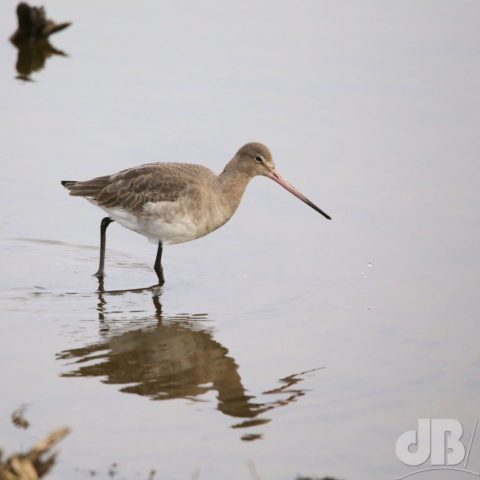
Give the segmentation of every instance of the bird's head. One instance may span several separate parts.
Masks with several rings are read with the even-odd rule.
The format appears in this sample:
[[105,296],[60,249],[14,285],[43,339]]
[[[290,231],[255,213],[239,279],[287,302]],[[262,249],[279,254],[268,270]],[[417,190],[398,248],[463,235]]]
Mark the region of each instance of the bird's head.
[[251,177],[259,175],[267,176],[275,170],[275,165],[274,165],[271,153],[265,145],[257,142],[252,142],[244,145],[238,150],[233,160],[237,169]]
[[259,175],[269,177],[305,203],[328,219],[332,218],[324,212],[294,187],[281,176],[276,170],[270,150],[263,144],[256,142],[252,142],[246,144],[240,148],[229,165],[233,166],[236,170],[251,177]]

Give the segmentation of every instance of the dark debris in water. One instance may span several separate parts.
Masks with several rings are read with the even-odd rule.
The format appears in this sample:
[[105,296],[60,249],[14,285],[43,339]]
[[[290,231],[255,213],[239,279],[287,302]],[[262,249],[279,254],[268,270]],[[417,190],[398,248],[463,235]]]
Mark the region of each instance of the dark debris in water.
[[295,480],[340,480],[333,477],[319,477],[301,476],[297,476]]
[[66,427],[55,430],[25,453],[19,453],[13,454],[4,460],[0,454],[0,480],[35,480],[44,476],[51,470],[55,463],[56,459],[56,452],[51,452],[53,447],[69,434],[70,430]]
[[[47,475],[52,469],[55,464],[57,456],[57,452],[52,452],[53,448],[71,432],[69,428],[64,427],[55,430],[25,453],[14,453],[4,460],[3,456],[3,452],[0,448],[0,480],[37,480]],[[22,406],[12,413],[12,421],[16,426],[19,422],[22,428],[28,428],[28,422],[23,415],[26,407]],[[253,480],[261,480],[254,463],[250,461],[246,463]],[[113,479],[119,475],[119,467],[118,463],[112,463],[108,470],[108,476]],[[312,477],[299,475],[294,480],[339,480],[332,477]],[[261,434],[247,434],[242,437],[242,440],[249,441],[261,438]],[[157,471],[153,469],[149,471],[148,480],[155,480]],[[96,477],[98,473],[94,470],[88,470],[89,477]],[[199,478],[195,474],[193,478]]]
[[23,429],[27,429],[30,425],[29,421],[25,418],[25,415],[26,405],[22,405],[12,413],[11,418],[12,423],[15,427]]

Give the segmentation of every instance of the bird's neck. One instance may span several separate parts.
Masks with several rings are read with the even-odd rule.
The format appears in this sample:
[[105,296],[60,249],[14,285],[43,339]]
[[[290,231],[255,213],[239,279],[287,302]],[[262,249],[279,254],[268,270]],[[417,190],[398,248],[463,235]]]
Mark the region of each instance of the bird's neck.
[[219,183],[224,201],[227,207],[231,211],[230,216],[234,213],[238,206],[242,198],[245,189],[252,177],[246,173],[234,168],[230,168],[228,163],[223,172],[218,176]]

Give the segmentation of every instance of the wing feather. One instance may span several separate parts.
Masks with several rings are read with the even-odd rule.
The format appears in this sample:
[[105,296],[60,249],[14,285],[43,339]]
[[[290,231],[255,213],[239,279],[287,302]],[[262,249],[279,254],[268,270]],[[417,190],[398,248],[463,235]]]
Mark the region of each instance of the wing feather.
[[145,204],[151,202],[174,202],[184,195],[194,198],[202,183],[202,179],[208,181],[215,176],[208,168],[198,165],[175,163],[157,163],[131,168],[110,176],[98,177],[88,181],[80,182],[66,182],[65,186],[72,196],[79,196],[91,199],[99,206],[107,209],[118,207],[135,214],[142,213]]

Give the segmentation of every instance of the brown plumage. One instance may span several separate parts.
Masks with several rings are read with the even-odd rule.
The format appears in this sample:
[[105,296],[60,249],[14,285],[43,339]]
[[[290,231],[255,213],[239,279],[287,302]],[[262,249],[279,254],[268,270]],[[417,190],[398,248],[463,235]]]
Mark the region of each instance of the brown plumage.
[[189,191],[188,195],[195,195],[195,191],[201,186],[197,182],[199,177],[207,177],[214,174],[208,169],[199,165],[176,163],[163,163],[159,164],[149,164],[131,168],[113,175],[98,177],[88,181],[74,182],[61,182],[69,191],[71,196],[87,197],[100,207],[105,208],[113,208],[118,207],[136,215],[142,215],[144,205],[148,202],[174,202]]
[[277,173],[269,150],[265,145],[254,142],[243,146],[226,166],[220,175],[216,175],[209,169],[199,165],[180,163],[162,163],[148,164],[128,169],[112,175],[102,176],[86,181],[62,181],[62,185],[67,188],[72,196],[84,197],[107,212],[108,216],[101,223],[101,246],[100,265],[96,276],[103,277],[105,241],[105,233],[109,223],[115,220],[122,225],[158,242],[158,249],[155,267],[160,283],[163,283],[163,271],[161,267],[162,244],[172,244],[185,242],[204,236],[218,228],[228,221],[237,209],[246,187],[251,179],[256,175],[266,176],[274,180],[324,216],[330,218]]

